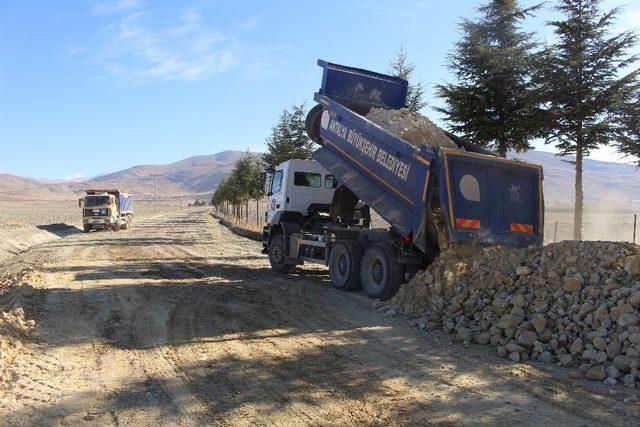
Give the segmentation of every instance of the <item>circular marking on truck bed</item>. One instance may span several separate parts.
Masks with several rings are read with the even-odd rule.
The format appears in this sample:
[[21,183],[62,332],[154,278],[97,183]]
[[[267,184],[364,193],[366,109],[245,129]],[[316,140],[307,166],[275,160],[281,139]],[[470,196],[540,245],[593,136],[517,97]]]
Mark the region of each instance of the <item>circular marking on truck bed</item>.
[[324,110],[321,117],[320,124],[323,129],[327,129],[330,118],[330,114],[328,110]]
[[481,202],[479,184],[476,178],[471,175],[464,175],[460,181],[460,190],[462,194],[467,200],[475,202]]

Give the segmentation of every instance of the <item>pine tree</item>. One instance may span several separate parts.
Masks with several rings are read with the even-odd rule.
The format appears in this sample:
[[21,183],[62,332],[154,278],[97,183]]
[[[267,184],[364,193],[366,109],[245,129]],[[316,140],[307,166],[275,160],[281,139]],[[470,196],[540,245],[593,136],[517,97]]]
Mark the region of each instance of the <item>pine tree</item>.
[[[401,45],[399,52],[396,53],[396,57],[394,61],[390,62],[390,74],[401,78],[410,81],[415,69],[415,64],[407,62],[407,53]],[[428,104],[424,100],[425,93],[421,82],[414,84],[410,82],[408,86],[406,104],[406,108],[416,113]]]
[[620,110],[617,121],[618,125],[617,130],[619,135],[614,142],[618,150],[623,156],[632,158],[640,168],[640,83],[637,83],[637,89],[630,93],[628,98]]
[[289,123],[289,130],[292,140],[293,149],[292,158],[301,159],[310,159],[313,151],[313,142],[307,135],[305,122],[306,118],[306,112],[304,103],[299,105],[292,105],[291,116]]
[[306,112],[303,104],[292,106],[291,111],[284,109],[277,124],[272,128],[272,132],[266,142],[267,147],[267,151],[263,157],[266,166],[269,171],[273,171],[278,164],[291,159],[310,159],[312,151],[312,142],[306,134],[305,125]]
[[458,133],[477,145],[495,148],[504,158],[509,150],[524,151],[531,149],[529,141],[539,133],[543,116],[539,109],[535,91],[529,86],[534,63],[534,50],[536,46],[533,34],[520,31],[521,22],[530,16],[540,5],[522,9],[516,0],[492,0],[477,10],[483,16],[476,22],[466,19],[461,22],[462,39],[456,43],[453,53],[448,56],[449,68],[456,76],[458,83],[437,86],[438,95],[445,100],[446,107],[436,109],[444,114],[453,132]]
[[[600,11],[601,0],[559,0],[555,10],[563,15],[563,19],[548,23],[553,27],[557,41],[545,53],[539,83],[550,105],[552,128],[545,142],[554,143],[560,155],[575,155],[575,184],[574,239],[581,240],[582,234],[583,204],[584,200],[582,180],[584,159],[593,149],[612,143],[631,150],[634,135],[633,124],[628,113],[633,111],[634,107],[629,95],[634,93],[637,84],[638,70],[628,71],[637,58],[627,53],[635,44],[638,37],[632,31],[611,35],[610,31],[620,10],[616,8],[606,12]],[[637,144],[637,122],[635,137]]]

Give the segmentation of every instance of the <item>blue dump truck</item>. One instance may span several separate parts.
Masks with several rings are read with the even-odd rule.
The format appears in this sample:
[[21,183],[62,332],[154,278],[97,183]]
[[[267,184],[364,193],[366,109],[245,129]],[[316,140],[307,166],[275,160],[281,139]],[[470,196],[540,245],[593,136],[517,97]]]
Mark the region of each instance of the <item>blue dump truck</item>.
[[[270,176],[266,224],[263,234],[263,253],[267,253],[273,270],[284,273],[305,262],[327,264],[334,287],[347,290],[361,288],[372,298],[389,299],[412,274],[429,265],[443,248],[450,243],[524,246],[542,244],[544,213],[542,185],[543,173],[539,165],[500,158],[449,133],[446,135],[460,148],[447,149],[425,145],[417,147],[383,129],[365,117],[371,108],[401,109],[406,105],[407,80],[360,69],[318,61],[323,70],[322,86],[314,98],[318,104],[307,115],[307,134],[321,146],[313,154],[313,161],[293,160],[280,164]],[[387,229],[371,229],[371,208],[390,225]]]

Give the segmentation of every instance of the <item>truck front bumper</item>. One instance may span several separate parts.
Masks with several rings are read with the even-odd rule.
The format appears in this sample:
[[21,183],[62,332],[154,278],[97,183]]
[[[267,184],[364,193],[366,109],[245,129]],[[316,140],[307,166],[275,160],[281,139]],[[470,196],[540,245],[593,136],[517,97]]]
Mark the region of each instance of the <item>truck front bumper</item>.
[[112,218],[96,217],[91,217],[89,218],[83,218],[83,224],[98,226],[101,226],[113,224],[114,220]]

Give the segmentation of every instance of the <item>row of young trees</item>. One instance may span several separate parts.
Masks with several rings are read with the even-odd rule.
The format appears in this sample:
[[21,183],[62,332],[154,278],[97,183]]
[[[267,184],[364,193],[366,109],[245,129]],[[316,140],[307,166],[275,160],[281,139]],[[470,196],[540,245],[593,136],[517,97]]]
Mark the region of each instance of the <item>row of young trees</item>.
[[260,183],[260,177],[262,169],[262,164],[260,159],[248,152],[238,160],[229,176],[220,181],[212,197],[211,204],[227,215],[233,215],[236,219],[244,218],[248,223],[249,219],[249,201],[253,199],[257,202],[263,195]]
[[215,191],[212,198],[212,204],[228,215],[232,215],[238,219],[243,218],[249,222],[249,200],[256,200],[256,215],[259,215],[258,201],[264,194],[264,183],[260,177],[263,170],[272,172],[278,164],[291,159],[309,159],[313,150],[312,142],[306,134],[305,125],[306,112],[304,104],[298,105],[294,104],[290,109],[283,110],[276,125],[272,129],[271,134],[266,140],[267,152],[260,158],[247,152],[235,165],[230,175],[221,181]]

